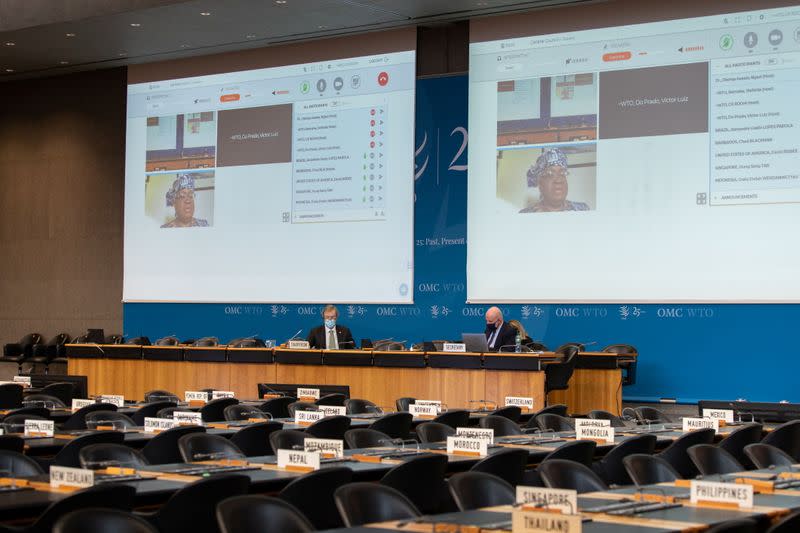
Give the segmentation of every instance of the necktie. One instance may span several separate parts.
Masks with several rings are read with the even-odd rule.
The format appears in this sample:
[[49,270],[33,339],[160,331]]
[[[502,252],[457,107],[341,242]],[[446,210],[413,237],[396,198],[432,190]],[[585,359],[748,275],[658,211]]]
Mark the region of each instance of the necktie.
[[497,337],[499,332],[499,328],[497,328],[490,336],[490,338],[488,344],[489,347],[493,348]]
[[334,331],[334,329],[328,329],[328,340],[327,344],[328,344],[327,348],[330,349],[336,349],[336,339]]

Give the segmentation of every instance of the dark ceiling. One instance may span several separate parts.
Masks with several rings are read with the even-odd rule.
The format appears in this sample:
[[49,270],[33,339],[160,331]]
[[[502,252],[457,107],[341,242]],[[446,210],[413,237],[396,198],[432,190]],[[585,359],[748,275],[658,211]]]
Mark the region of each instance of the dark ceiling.
[[583,2],[588,0],[220,0],[0,0],[0,81],[53,75],[71,72],[258,47],[274,44],[412,25],[432,25],[482,16]]

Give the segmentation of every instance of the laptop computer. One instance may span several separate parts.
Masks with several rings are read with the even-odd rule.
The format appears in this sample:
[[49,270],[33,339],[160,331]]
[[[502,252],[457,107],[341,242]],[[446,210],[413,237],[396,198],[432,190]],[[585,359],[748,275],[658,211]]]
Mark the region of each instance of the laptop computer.
[[481,353],[490,351],[485,333],[462,333],[462,341],[466,346],[466,352]]

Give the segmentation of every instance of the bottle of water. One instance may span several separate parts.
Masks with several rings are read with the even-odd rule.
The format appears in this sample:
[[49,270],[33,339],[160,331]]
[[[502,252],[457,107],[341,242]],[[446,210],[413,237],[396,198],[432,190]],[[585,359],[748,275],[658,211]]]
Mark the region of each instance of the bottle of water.
[[518,331],[515,338],[515,352],[520,354],[521,350],[521,335]]

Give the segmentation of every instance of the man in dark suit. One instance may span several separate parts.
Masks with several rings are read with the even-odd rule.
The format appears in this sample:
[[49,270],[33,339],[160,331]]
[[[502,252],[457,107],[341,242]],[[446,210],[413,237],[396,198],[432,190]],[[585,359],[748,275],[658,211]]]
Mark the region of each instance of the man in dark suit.
[[485,317],[486,321],[486,328],[485,332],[487,339],[487,343],[491,351],[499,351],[501,347],[514,345],[517,333],[517,330],[512,326],[504,321],[502,311],[497,307],[492,307],[487,310]]
[[338,309],[332,305],[327,305],[323,310],[322,315],[324,324],[311,330],[307,339],[312,349],[327,349],[331,350],[340,349],[351,349],[356,348],[351,332],[347,327],[335,324],[338,318]]

